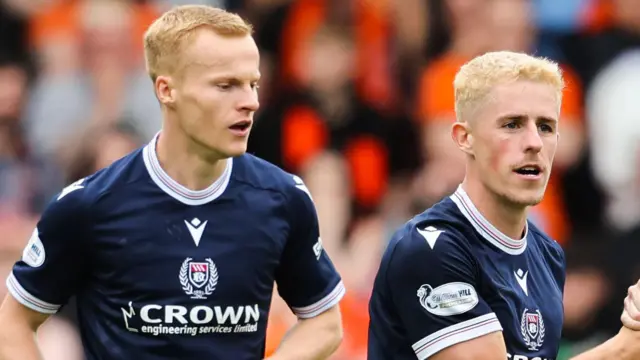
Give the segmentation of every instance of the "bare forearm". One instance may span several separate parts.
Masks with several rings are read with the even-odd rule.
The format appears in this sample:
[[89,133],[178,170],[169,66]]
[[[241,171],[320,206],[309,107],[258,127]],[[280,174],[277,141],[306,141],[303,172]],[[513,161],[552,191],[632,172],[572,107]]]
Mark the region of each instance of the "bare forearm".
[[38,348],[34,332],[27,326],[21,326],[14,323],[8,326],[4,323],[0,326],[4,326],[0,330],[0,360],[12,360],[16,359],[25,360],[41,360],[42,358]]
[[631,330],[624,328],[622,328],[618,334],[604,343],[586,352],[570,359],[573,360],[607,360],[611,359],[622,360],[630,360],[640,358],[640,346],[637,345],[640,343],[640,336]]
[[268,360],[323,360],[328,358],[336,351],[340,344],[342,339],[342,330],[340,325],[326,324],[317,321],[309,320],[304,320],[298,322],[289,332],[280,345],[277,351]]

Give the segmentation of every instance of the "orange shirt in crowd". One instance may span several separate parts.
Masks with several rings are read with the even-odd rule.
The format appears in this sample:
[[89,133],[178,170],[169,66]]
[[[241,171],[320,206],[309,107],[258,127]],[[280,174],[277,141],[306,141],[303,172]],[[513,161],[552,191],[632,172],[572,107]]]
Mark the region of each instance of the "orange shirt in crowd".
[[[427,122],[432,121],[455,121],[454,107],[455,101],[454,97],[453,82],[456,74],[460,67],[470,59],[450,54],[445,55],[431,63],[425,70],[422,76],[419,94],[419,108],[420,118]],[[561,244],[565,244],[570,234],[569,221],[564,202],[560,181],[561,174],[555,171],[550,178],[543,201],[537,206],[532,209],[532,218],[553,238]],[[582,90],[581,85],[577,77],[570,69],[563,67],[563,72],[566,84],[561,111],[563,121],[582,121]]]
[[[83,19],[86,2],[81,0],[62,0],[55,3],[48,8],[35,14],[30,21],[29,28],[31,45],[36,49],[58,39],[63,39],[74,44],[80,43],[83,31]],[[155,8],[149,5],[141,4],[129,4],[132,17],[130,37],[131,35],[131,52],[141,58],[143,53],[143,34],[151,23],[156,19],[159,14]]]
[[615,10],[614,5],[611,0],[595,0],[587,2],[579,15],[580,24],[586,32],[595,33],[603,30],[610,26],[614,23],[614,12]]
[[[374,2],[366,0],[344,0],[355,1],[354,21],[354,34],[357,62],[356,71],[357,85],[358,92],[362,99],[377,107],[388,105],[392,103],[394,95],[389,63],[389,43],[390,29],[387,0],[378,0]],[[291,4],[291,8],[285,22],[282,40],[282,73],[285,81],[297,86],[305,69],[299,67],[300,61],[299,57],[304,56],[302,45],[310,40],[325,22],[327,10],[327,0],[297,0]]]
[[[378,205],[387,190],[388,170],[388,154],[386,146],[382,140],[366,134],[353,136],[342,150],[350,173],[352,185],[352,194],[356,202],[365,207],[374,207]],[[285,112],[283,119],[282,132],[283,159],[285,166],[295,172],[300,170],[306,162],[323,151],[327,150],[330,142],[330,134],[325,122],[313,108],[305,106],[293,106]]]

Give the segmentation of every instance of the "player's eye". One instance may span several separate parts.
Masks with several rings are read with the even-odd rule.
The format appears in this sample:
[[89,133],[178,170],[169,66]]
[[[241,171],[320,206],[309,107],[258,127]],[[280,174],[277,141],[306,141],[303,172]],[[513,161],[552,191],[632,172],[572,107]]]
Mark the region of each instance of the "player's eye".
[[511,121],[503,125],[504,128],[511,129],[517,129],[519,125],[518,126],[518,122],[514,121]]
[[224,83],[222,84],[218,84],[216,85],[219,89],[227,91],[226,90],[232,89],[230,88],[233,87],[229,84]]
[[545,132],[552,133],[554,131],[553,127],[548,124],[540,124],[539,127],[540,131]]
[[260,87],[257,82],[253,82],[255,83],[251,83],[251,88],[254,90],[256,90],[260,88]]

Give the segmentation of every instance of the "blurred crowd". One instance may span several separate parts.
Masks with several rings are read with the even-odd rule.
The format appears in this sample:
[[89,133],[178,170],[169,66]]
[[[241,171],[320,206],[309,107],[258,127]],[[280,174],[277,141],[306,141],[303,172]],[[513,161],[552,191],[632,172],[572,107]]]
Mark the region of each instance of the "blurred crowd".
[[[96,171],[148,141],[160,128],[160,111],[142,60],[142,34],[153,19],[166,7],[188,3],[206,3],[239,12],[255,26],[255,37],[262,51],[260,105],[248,151],[303,177],[314,197],[319,214],[323,242],[349,288],[342,305],[346,338],[334,360],[366,359],[367,305],[373,277],[391,231],[411,217],[453,191],[464,175],[463,158],[454,147],[448,132],[455,118],[452,82],[458,67],[475,55],[494,50],[516,50],[548,57],[562,64],[567,84],[560,121],[561,139],[546,197],[532,212],[530,218],[564,246],[569,261],[565,296],[565,328],[561,359],[601,342],[619,329],[619,317],[627,286],[640,279],[640,263],[635,257],[640,246],[640,6],[635,0],[0,0],[0,234],[0,267],[6,275],[21,252],[44,205],[62,186]],[[72,306],[48,321],[38,335],[47,359],[82,360]],[[295,320],[286,306],[275,296],[269,324],[267,352],[272,351]]]

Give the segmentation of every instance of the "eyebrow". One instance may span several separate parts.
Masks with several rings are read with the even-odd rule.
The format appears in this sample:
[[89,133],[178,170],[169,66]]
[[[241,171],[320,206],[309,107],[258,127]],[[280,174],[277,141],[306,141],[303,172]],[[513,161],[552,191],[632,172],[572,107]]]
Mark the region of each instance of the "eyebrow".
[[[508,114],[498,118],[498,121],[502,121],[511,119],[512,120],[516,120],[521,121],[525,120],[529,117],[528,116],[520,114]],[[540,116],[536,117],[537,122],[538,121],[557,123],[558,119],[553,118],[544,116]]]
[[[211,78],[218,80],[228,80],[251,79],[259,80],[263,77],[260,71],[253,73],[245,72],[247,73],[233,73],[227,70],[216,70],[215,73],[210,74]],[[223,63],[219,63],[216,64],[212,63],[208,63],[208,64],[200,62],[191,62],[185,65],[185,69],[196,67],[204,67],[209,69],[214,68]]]
[[262,75],[259,71],[256,73],[232,74],[228,73],[222,73],[212,76],[213,79],[220,80],[241,80],[250,79],[254,81],[257,81],[261,79]]

